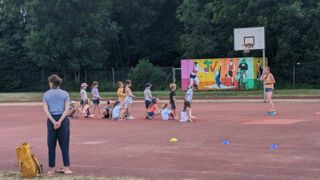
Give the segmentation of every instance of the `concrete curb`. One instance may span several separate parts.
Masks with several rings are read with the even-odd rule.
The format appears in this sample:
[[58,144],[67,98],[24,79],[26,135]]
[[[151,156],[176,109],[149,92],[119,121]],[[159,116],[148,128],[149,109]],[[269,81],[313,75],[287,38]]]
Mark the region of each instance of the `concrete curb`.
[[[213,100],[207,99],[209,100],[195,100],[192,102],[201,103],[262,103],[265,102],[261,99],[219,99]],[[320,99],[275,99],[272,101],[276,102],[295,103],[320,103]],[[0,103],[0,107],[17,106],[42,106],[42,102],[17,102],[13,103]],[[167,100],[161,100],[158,102],[162,103],[166,103],[169,101]],[[135,103],[142,103],[145,101],[140,100],[136,100]],[[180,103],[182,103],[184,101],[182,100],[176,100]],[[107,104],[103,100],[101,104]]]

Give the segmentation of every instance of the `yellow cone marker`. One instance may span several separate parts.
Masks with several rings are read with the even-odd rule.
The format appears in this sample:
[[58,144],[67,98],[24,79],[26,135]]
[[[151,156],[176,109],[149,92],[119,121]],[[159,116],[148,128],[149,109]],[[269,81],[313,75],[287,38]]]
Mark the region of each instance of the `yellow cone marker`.
[[171,137],[170,142],[177,142],[179,140],[176,138],[172,138]]

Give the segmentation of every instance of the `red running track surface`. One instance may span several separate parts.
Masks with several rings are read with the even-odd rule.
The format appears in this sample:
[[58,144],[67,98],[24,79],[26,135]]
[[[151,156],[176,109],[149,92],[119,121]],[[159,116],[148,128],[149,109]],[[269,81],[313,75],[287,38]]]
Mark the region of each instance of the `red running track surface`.
[[[142,103],[133,103],[132,114],[136,116],[136,120],[127,121],[95,120],[76,118],[71,120],[71,143],[70,147],[72,170],[77,174],[104,176],[119,176],[142,177],[153,179],[288,179],[320,179],[320,126],[319,103],[277,103],[278,115],[273,117],[265,115],[266,104],[262,103],[193,103],[193,113],[197,118],[196,122],[184,124],[176,121],[144,120],[144,108]],[[15,149],[18,144],[27,141],[33,146],[33,152],[38,155],[47,168],[46,125],[46,121],[41,107],[0,107],[0,145],[0,170],[16,170],[14,165],[16,161]],[[60,151],[57,147],[57,167],[62,167]],[[174,143],[168,142],[173,136],[180,141]],[[279,149],[271,149],[271,144],[277,144]],[[221,144],[225,140],[231,141],[229,145]],[[178,109],[182,109],[180,103]]]

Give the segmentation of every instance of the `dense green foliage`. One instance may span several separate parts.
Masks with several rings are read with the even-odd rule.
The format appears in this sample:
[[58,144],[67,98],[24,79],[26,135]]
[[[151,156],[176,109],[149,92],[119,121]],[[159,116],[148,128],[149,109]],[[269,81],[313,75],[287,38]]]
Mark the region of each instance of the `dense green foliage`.
[[[129,75],[129,78],[132,80],[134,89],[140,89],[140,90],[144,89],[146,83],[150,83],[153,85],[153,89],[155,89],[159,90],[167,88],[168,90],[168,84],[173,80],[169,78],[172,77],[167,74],[169,73],[164,72],[163,68],[156,67],[148,61],[149,60],[144,59],[139,61],[139,62]],[[166,70],[168,71],[169,70],[170,72],[170,68]]]
[[[139,59],[149,59],[152,64],[142,63],[141,67],[154,65],[167,67],[172,66],[179,67],[181,58],[236,57],[243,55],[239,52],[233,52],[233,29],[237,27],[266,26],[267,48],[266,55],[280,85],[287,86],[292,84],[293,68],[296,72],[296,87],[319,87],[320,76],[320,2],[316,0],[287,0],[283,1],[275,0],[94,0],[48,0],[44,1],[36,0],[0,0],[0,91],[11,91],[42,90],[45,85],[46,76],[53,72],[59,73],[71,89],[77,87],[82,80],[92,80],[89,76],[98,70],[116,68],[129,68],[137,65]],[[148,77],[143,80],[138,67],[133,72],[122,79],[129,77],[140,82],[149,81],[161,82],[166,73],[161,71],[144,75]],[[261,52],[253,51],[247,56],[261,56]],[[136,88],[142,88],[139,84]]]

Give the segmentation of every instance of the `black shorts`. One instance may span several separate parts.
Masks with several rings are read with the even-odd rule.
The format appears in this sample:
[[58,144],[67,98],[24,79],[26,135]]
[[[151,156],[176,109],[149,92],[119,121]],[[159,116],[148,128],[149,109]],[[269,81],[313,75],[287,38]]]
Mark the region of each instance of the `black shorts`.
[[228,71],[228,73],[229,77],[233,77],[233,72],[232,71]]
[[176,109],[176,104],[174,103],[170,103],[171,105],[171,109],[174,110]]
[[156,114],[153,112],[148,112],[148,114],[147,112],[148,116],[152,117]]
[[265,88],[265,92],[273,92],[273,89],[271,88]]
[[84,105],[84,101],[82,100],[80,100],[80,105]]
[[192,74],[190,74],[190,79],[195,79],[196,77],[196,75]]
[[145,107],[146,109],[150,106],[152,102],[148,100],[145,100]]
[[94,99],[92,100],[93,104],[100,104],[100,99]]

